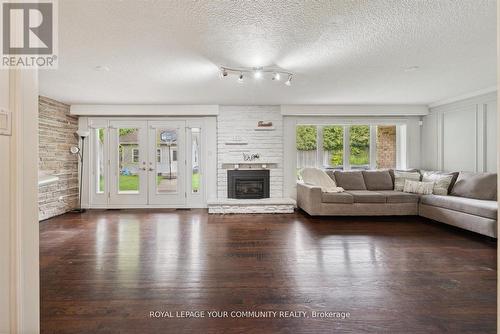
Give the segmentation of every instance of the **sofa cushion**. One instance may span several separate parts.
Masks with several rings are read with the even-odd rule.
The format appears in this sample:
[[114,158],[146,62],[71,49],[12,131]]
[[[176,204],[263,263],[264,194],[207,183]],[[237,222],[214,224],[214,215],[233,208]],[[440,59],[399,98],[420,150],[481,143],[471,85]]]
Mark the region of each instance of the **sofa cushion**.
[[394,173],[395,180],[394,181],[394,190],[399,191],[403,191],[405,183],[405,179],[406,180],[420,181],[421,176],[419,172],[417,171],[399,171],[395,170]]
[[335,171],[334,176],[335,174],[335,179],[337,183],[337,186],[344,188],[346,190],[367,190],[364,180],[363,176],[361,171]]
[[460,172],[457,180],[451,192],[451,195],[455,196],[485,200],[497,200],[497,173],[480,173]]
[[492,219],[497,219],[497,213],[498,205],[496,201],[482,200],[461,197],[451,196],[429,195],[421,196],[421,203],[424,204],[448,209],[461,212]]
[[433,194],[438,195],[447,195],[451,190],[458,177],[459,173],[457,172],[450,172],[450,173],[438,171],[421,171],[422,177],[422,182],[434,182]]
[[362,171],[362,173],[367,190],[392,190],[394,187],[391,175],[389,170],[376,170],[372,171]]
[[378,193],[383,194],[386,198],[386,202],[389,203],[418,203],[419,199],[419,196],[415,194],[408,193],[391,190],[380,190],[382,191],[377,191]]
[[335,203],[350,204],[354,203],[354,199],[352,195],[348,193],[344,192],[339,193],[323,192],[322,195],[322,202],[325,203]]
[[354,199],[354,203],[386,203],[386,197],[382,194],[374,191],[364,190],[351,190],[346,192],[352,195]]

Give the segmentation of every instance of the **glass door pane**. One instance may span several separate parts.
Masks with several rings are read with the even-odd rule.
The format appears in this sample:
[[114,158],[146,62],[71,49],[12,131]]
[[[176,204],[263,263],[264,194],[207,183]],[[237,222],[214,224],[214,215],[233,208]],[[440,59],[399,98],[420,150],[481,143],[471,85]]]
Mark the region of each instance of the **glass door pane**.
[[361,169],[366,170],[370,168],[370,126],[366,125],[355,125],[350,127],[349,138],[349,143],[350,153],[349,160],[351,169]]
[[170,121],[148,121],[148,175],[148,203],[155,205],[162,205],[174,207],[182,207],[186,202],[187,193],[186,188],[186,178],[188,169],[186,165],[186,146],[185,133],[186,121],[172,120]]
[[140,189],[139,174],[141,166],[140,161],[139,132],[139,128],[118,128],[118,146],[117,151],[119,164],[118,165],[118,191],[121,193],[138,193]]
[[178,132],[176,128],[156,128],[156,168],[155,166],[156,173],[156,192],[160,194],[163,193],[178,193],[178,157],[177,153],[178,147]]
[[200,168],[200,156],[201,152],[200,147],[200,137],[201,133],[200,128],[191,128],[191,193],[196,194],[200,192],[201,177]]
[[96,160],[95,159],[96,167],[95,180],[96,184],[95,185],[96,193],[100,194],[104,193],[105,185],[104,156],[105,130],[104,128],[94,129],[95,133],[96,143],[95,148],[97,152],[95,152]]
[[109,204],[114,206],[143,205],[147,203],[148,190],[147,183],[147,141],[146,122],[137,120],[114,120],[110,122],[109,138],[110,142],[109,146],[110,166],[109,186],[110,190]]

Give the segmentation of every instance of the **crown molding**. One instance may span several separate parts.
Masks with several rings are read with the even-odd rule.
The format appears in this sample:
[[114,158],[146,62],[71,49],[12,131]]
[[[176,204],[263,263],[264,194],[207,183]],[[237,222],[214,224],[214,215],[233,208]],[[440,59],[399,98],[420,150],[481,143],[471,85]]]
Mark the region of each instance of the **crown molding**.
[[428,105],[429,109],[444,105],[449,104],[456,102],[483,95],[496,92],[497,90],[497,86],[492,86],[487,88],[486,88],[468,93],[457,96],[450,98],[434,102]]
[[219,105],[104,105],[76,104],[70,106],[70,113],[74,115],[85,116],[205,116],[218,115],[219,111]]
[[430,113],[427,106],[423,105],[281,105],[281,114],[285,116],[424,116]]

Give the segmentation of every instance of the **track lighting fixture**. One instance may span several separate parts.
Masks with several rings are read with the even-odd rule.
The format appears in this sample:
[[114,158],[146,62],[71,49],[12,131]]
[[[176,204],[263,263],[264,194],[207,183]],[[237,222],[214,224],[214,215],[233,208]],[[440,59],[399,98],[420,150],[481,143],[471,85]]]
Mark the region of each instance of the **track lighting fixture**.
[[219,74],[220,78],[228,77],[230,74],[237,76],[239,83],[242,83],[244,79],[244,76],[248,76],[252,75],[256,79],[260,79],[265,77],[270,78],[274,81],[280,81],[283,75],[288,78],[284,85],[290,86],[293,75],[294,74],[290,72],[276,67],[271,68],[259,67],[244,67],[236,68],[221,66]]

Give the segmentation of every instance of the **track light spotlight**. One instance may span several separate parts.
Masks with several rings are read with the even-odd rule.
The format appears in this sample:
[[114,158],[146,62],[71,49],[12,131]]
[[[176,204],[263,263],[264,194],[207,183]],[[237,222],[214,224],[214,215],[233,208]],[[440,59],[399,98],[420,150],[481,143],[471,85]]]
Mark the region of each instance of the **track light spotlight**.
[[226,77],[228,74],[227,70],[224,68],[220,68],[220,70],[219,77],[222,78]]
[[290,86],[291,86],[291,82],[293,77],[292,75],[289,75],[287,81],[286,80],[285,85]]
[[254,69],[254,78],[258,79],[262,78],[262,68],[258,68]]
[[239,77],[238,78],[238,82],[241,83],[243,82],[244,75],[242,74],[244,73],[240,73]]
[[279,81],[281,77],[280,74],[281,73],[275,72],[273,75],[272,80]]

